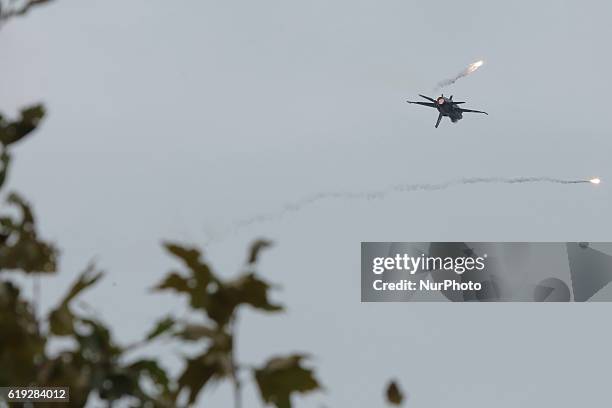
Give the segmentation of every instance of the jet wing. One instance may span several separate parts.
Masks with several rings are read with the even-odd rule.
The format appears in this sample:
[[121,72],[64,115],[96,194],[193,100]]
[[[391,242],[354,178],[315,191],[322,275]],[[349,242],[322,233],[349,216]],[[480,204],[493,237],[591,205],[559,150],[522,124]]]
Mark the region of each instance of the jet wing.
[[432,98],[421,94],[419,94],[419,96],[432,102],[436,102],[435,99]]
[[436,104],[434,103],[424,102],[420,102],[406,101],[409,103],[413,104],[417,104],[430,107],[436,108]]
[[460,108],[461,112],[466,112],[479,113],[483,113],[487,115],[488,115],[488,113],[483,111],[475,110],[466,109]]

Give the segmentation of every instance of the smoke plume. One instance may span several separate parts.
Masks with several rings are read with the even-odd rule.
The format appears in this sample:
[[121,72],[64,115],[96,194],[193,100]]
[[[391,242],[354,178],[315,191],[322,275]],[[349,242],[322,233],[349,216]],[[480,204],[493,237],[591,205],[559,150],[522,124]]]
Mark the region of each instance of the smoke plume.
[[222,239],[226,235],[252,225],[277,220],[289,214],[298,212],[311,205],[323,200],[374,200],[384,198],[392,194],[422,191],[431,191],[444,190],[455,186],[479,184],[512,184],[543,183],[562,184],[566,185],[575,184],[599,184],[601,179],[565,179],[546,177],[517,177],[513,178],[495,177],[475,177],[473,178],[465,178],[439,183],[409,184],[399,184],[386,189],[358,192],[321,192],[287,204],[275,211],[257,215],[235,222],[232,227],[210,240],[209,243]]
[[458,80],[469,75],[474,72],[484,64],[484,60],[480,60],[471,64],[461,72],[454,77],[449,79],[446,79],[438,83],[435,89],[436,91],[440,90],[445,87],[454,84]]

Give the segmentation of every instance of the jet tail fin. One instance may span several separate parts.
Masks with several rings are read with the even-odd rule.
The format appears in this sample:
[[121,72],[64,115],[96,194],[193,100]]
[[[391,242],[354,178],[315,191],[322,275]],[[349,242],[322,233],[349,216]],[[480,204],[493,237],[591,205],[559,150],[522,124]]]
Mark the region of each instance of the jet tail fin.
[[440,113],[437,120],[435,127],[436,128],[438,128],[439,125],[443,116],[442,113]]

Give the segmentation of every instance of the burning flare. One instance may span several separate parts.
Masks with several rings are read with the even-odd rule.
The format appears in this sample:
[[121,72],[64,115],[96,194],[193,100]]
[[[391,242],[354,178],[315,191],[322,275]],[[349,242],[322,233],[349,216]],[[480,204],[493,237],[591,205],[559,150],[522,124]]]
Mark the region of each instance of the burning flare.
[[481,67],[485,63],[482,59],[471,64],[461,72],[454,77],[439,82],[434,90],[435,91],[439,90],[447,86],[454,84],[458,80],[471,74]]
[[467,75],[472,73],[482,66],[484,63],[483,59],[478,61],[473,63],[468,66],[465,72],[466,74]]
[[590,183],[595,184],[597,185],[601,183],[601,180],[598,178],[594,178],[589,180]]

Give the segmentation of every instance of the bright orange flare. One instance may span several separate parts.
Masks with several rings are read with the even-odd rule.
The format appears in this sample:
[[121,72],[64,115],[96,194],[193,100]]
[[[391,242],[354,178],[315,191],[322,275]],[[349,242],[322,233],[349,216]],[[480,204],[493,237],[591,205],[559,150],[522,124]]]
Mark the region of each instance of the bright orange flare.
[[598,178],[592,178],[594,179],[590,179],[589,182],[593,184],[597,184],[596,185],[601,183],[601,180]]
[[473,63],[468,66],[467,71],[466,69],[467,74],[471,74],[472,73],[482,66],[484,63],[483,59]]

